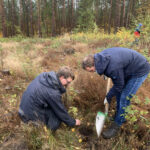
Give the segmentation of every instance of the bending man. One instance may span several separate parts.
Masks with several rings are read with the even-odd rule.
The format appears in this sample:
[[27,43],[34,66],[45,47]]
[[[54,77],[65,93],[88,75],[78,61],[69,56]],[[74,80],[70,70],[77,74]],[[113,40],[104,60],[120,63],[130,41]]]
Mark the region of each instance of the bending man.
[[115,136],[118,132],[120,127],[125,121],[125,108],[130,105],[130,100],[147,77],[150,70],[150,65],[144,56],[137,52],[128,48],[114,47],[115,48],[110,48],[106,49],[101,52],[94,55],[90,55],[84,58],[82,65],[83,65],[83,69],[84,69],[90,72],[95,72],[95,71],[100,75],[104,74],[106,76],[112,79],[113,85],[113,86],[108,93],[105,98],[104,103],[108,102],[110,104],[113,96],[116,96],[117,103],[116,112],[115,116],[114,121],[110,127],[105,131],[102,134],[104,138],[110,138]]

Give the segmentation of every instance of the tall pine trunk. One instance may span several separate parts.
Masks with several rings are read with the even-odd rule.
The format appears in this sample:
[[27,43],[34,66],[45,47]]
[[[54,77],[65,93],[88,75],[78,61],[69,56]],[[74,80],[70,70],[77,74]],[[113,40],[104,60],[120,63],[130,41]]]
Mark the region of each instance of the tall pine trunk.
[[96,23],[99,24],[99,0],[96,0],[95,3],[95,13]]
[[26,32],[25,30],[26,36],[30,37],[28,36],[30,36],[29,23],[29,19],[30,21],[29,16],[30,18],[29,13],[29,3],[30,5],[29,0],[24,0],[25,2],[25,20],[26,28]]
[[49,20],[48,22],[49,19],[47,7],[47,0],[44,0],[44,8],[46,9],[46,13],[44,17],[46,18],[44,19],[45,25],[45,29],[46,27],[45,31],[47,36],[49,35],[48,24],[49,26]]
[[20,29],[23,34],[24,25],[22,24],[24,24],[23,21],[23,4],[22,0],[18,1],[20,2],[20,17],[19,19]]
[[134,2],[133,1],[135,0],[130,0],[130,8],[129,13],[130,11],[128,21],[128,27],[130,25],[131,21],[131,15],[133,12],[134,5],[133,7]]
[[2,27],[2,31],[3,37],[7,37],[6,23],[5,12],[4,8],[4,4],[3,0],[0,0],[0,11],[1,17],[0,15],[1,19]]
[[108,26],[108,32],[110,35],[111,31],[111,23],[112,11],[112,0],[110,0],[110,8],[109,13]]
[[55,36],[56,34],[56,17],[55,14],[56,16],[55,11],[55,0],[52,0],[52,36]]
[[30,14],[29,12],[30,18],[30,33],[32,37],[34,35],[33,22],[33,7],[32,0],[29,0],[29,6],[30,10],[29,8]]
[[15,0],[12,0],[12,35],[15,35],[16,34],[15,29],[15,21],[16,23],[15,18]]
[[104,30],[106,33],[107,28],[107,24],[108,20],[107,15],[107,2],[105,0],[105,6],[104,17],[103,15],[104,19]]
[[67,27],[70,31],[70,4],[69,0],[67,2],[67,18],[66,19],[67,23]]
[[130,10],[130,4],[131,0],[128,0],[127,10],[126,19],[126,28],[127,28],[129,24],[129,20]]
[[65,4],[65,0],[63,0],[63,15],[62,13],[63,19],[63,26],[65,29],[66,25],[66,11]]
[[116,11],[115,15],[116,13],[115,24],[115,34],[120,26],[120,22],[121,10],[121,4],[120,0],[116,0]]
[[122,14],[123,12],[122,17],[121,26],[124,26],[125,24],[125,0],[123,0],[123,7],[122,5],[123,9],[123,11]]
[[74,0],[72,0],[71,3],[71,28],[75,27],[74,26]]
[[7,0],[7,21],[9,22],[7,30],[8,36],[13,36],[13,31],[12,27],[13,29],[12,24],[12,17],[13,19],[12,14],[13,16],[12,11],[12,4],[11,6],[12,2],[11,0]]
[[38,15],[38,36],[41,37],[42,37],[41,24],[41,0],[39,0],[37,1]]

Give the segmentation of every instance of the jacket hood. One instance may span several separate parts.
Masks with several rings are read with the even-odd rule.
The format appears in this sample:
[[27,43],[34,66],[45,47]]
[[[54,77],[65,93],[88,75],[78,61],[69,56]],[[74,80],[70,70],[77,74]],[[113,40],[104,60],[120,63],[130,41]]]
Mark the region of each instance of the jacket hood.
[[44,85],[44,86],[53,88],[54,89],[58,90],[62,93],[65,93],[66,91],[66,90],[62,84],[61,83],[58,77],[57,78],[57,74],[55,72],[51,71],[52,72],[46,72],[42,73],[39,77],[39,82]]
[[110,61],[110,56],[106,54],[106,55],[98,53],[94,55],[94,62],[97,73],[100,75],[104,74],[107,67]]

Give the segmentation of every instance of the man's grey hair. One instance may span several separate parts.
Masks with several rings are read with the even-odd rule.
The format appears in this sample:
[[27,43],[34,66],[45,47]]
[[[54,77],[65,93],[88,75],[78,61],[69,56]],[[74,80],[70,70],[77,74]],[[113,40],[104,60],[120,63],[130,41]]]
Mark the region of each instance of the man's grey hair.
[[73,81],[75,77],[73,72],[71,68],[67,66],[64,66],[60,68],[57,73],[57,76],[60,77],[64,76],[65,79],[69,77],[73,78],[72,79]]
[[93,67],[94,65],[94,55],[91,54],[87,56],[83,59],[82,64],[82,68],[85,69],[88,67]]

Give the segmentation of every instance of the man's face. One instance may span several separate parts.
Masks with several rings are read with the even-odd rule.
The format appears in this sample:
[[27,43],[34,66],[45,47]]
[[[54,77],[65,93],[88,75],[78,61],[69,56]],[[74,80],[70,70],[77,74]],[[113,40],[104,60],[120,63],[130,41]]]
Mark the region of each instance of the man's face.
[[71,77],[65,78],[63,76],[59,78],[62,85],[63,85],[66,89],[68,85],[72,82],[72,78]]
[[86,71],[91,72],[95,72],[96,71],[95,66],[91,66],[93,67],[86,67]]

